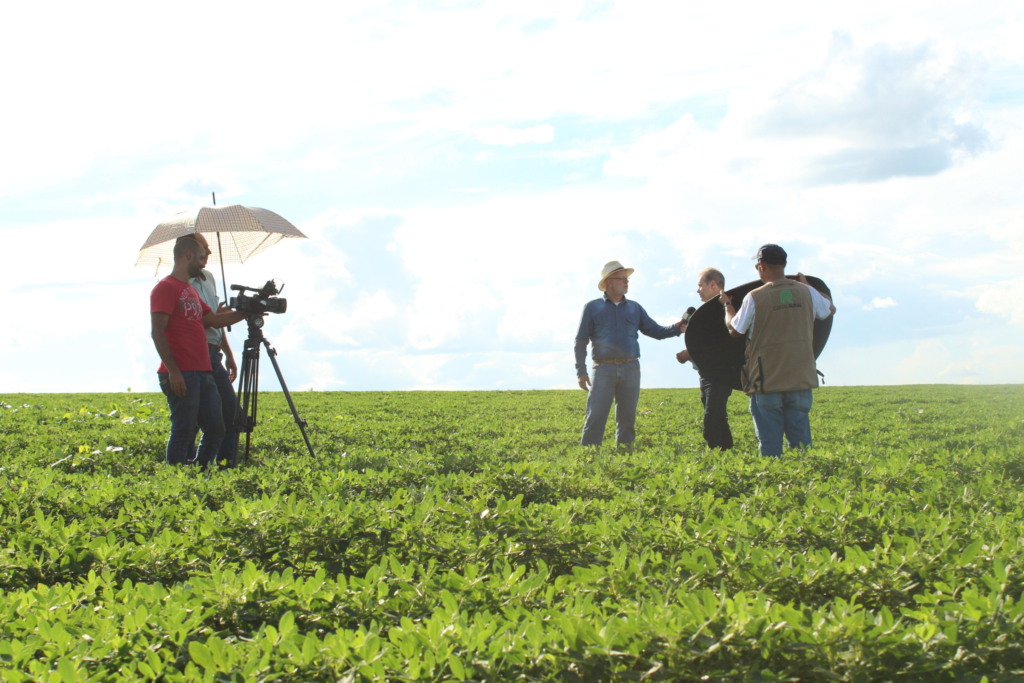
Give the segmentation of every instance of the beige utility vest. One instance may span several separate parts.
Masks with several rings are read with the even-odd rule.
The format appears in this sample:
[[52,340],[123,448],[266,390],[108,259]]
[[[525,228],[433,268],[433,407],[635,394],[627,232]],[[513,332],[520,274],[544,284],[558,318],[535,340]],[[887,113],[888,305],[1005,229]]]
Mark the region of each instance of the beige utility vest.
[[815,317],[811,293],[807,287],[793,280],[786,279],[764,285],[750,292],[755,304],[755,316],[752,330],[748,331],[742,380],[745,393],[770,393],[811,389],[818,386],[815,358],[813,351],[813,328]]

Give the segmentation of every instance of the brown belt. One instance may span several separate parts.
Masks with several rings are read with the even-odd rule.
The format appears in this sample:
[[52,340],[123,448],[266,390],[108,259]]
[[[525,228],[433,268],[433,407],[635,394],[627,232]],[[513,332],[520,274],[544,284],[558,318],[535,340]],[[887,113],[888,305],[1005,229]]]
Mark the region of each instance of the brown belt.
[[620,364],[629,362],[637,360],[636,358],[616,358],[612,359],[595,359],[595,363],[603,363]]

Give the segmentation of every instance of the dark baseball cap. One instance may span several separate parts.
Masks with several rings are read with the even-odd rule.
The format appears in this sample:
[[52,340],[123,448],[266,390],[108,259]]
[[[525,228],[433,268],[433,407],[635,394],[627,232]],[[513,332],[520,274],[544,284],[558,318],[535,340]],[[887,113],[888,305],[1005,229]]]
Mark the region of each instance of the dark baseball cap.
[[787,254],[783,248],[775,244],[766,244],[758,250],[755,260],[762,261],[767,264],[772,265],[787,265]]

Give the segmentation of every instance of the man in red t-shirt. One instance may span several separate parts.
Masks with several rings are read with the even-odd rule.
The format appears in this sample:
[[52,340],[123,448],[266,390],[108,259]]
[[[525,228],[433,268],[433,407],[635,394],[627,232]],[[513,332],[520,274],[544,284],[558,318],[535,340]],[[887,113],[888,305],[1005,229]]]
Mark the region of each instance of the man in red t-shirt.
[[[212,312],[188,282],[201,271],[201,246],[193,237],[178,237],[174,250],[174,266],[170,275],[158,282],[151,294],[151,335],[161,363],[158,369],[158,377],[161,388],[167,398],[170,411],[171,427],[165,458],[169,464],[192,464],[209,465],[215,457],[224,433],[224,424],[219,394],[211,370],[205,327],[223,327],[244,320],[247,314],[232,311]],[[198,450],[193,452],[196,434],[201,427],[204,432]]]

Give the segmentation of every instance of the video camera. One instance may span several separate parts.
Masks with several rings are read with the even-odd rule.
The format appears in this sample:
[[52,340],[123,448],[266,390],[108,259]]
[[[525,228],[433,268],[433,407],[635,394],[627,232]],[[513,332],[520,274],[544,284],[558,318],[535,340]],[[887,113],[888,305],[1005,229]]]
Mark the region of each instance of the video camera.
[[[240,285],[231,285],[230,289],[239,292],[238,297],[231,297],[229,304],[235,310],[252,315],[262,315],[269,312],[277,314],[284,313],[287,307],[287,300],[276,296],[284,288],[282,283],[279,287],[275,280],[271,279],[261,288],[257,288]],[[251,295],[245,295],[246,291],[255,292]]]

